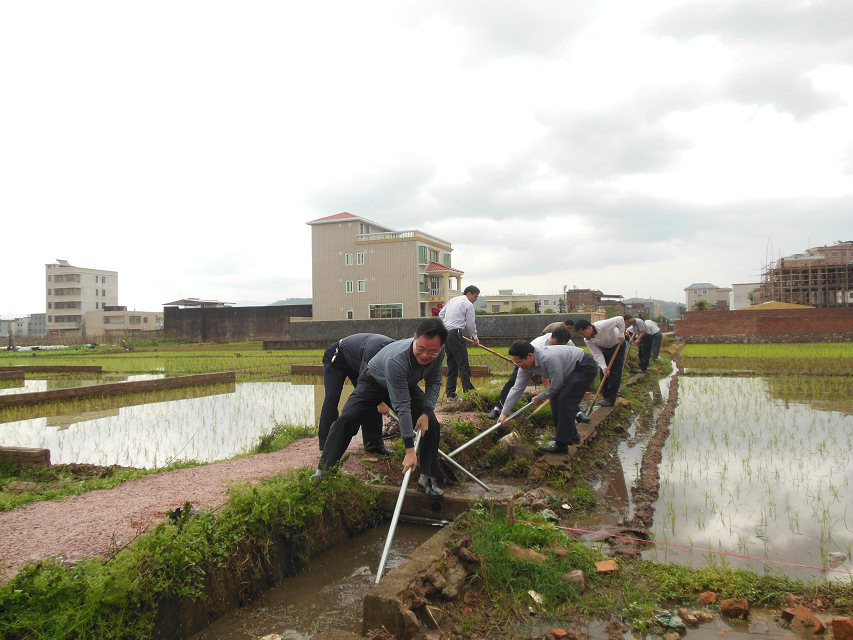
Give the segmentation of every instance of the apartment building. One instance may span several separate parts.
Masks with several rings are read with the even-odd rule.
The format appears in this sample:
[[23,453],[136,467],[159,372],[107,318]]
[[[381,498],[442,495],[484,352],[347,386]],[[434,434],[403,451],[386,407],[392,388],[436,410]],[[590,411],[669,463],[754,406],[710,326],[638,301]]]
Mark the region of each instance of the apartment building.
[[762,281],[753,296],[753,301],[757,303],[775,301],[821,307],[844,306],[853,306],[853,241],[844,241],[836,244],[809,248],[803,253],[788,256],[766,266],[762,271]]
[[581,289],[574,288],[565,290],[565,298],[568,311],[597,309],[600,307],[605,307],[610,305],[619,304],[623,297],[621,294],[606,294],[601,291],[587,288]]
[[163,330],[164,324],[164,313],[149,311],[127,311],[126,307],[108,307],[104,310],[85,312],[84,323],[85,330],[84,337],[90,338],[131,335],[139,332]]
[[527,308],[533,313],[553,312],[558,313],[565,311],[565,301],[562,301],[562,293],[546,294],[531,294],[517,293],[512,289],[499,289],[497,295],[481,295],[480,300],[486,313],[492,314],[503,313],[509,313],[512,309]]
[[746,308],[753,304],[753,298],[755,293],[760,287],[762,283],[736,283],[732,285],[732,290],[730,302],[730,309],[734,310]]
[[47,335],[46,324],[46,314],[30,314],[23,317],[0,321],[0,337],[7,337],[10,335],[20,337],[43,337]]
[[345,212],[307,222],[312,227],[312,315],[314,320],[330,320],[427,317],[432,315],[452,297],[460,294],[462,271],[451,266],[452,247],[450,242],[416,230],[396,231],[360,216]]
[[701,300],[707,301],[709,308],[724,310],[729,309],[730,295],[733,289],[729,288],[722,288],[710,283],[695,283],[684,289],[686,298],[687,311],[694,310],[695,304]]
[[46,264],[46,329],[51,336],[82,336],[85,332],[85,314],[89,311],[101,311],[106,306],[118,306],[118,273],[114,271],[78,267],[71,265],[65,260],[57,260],[56,264]]

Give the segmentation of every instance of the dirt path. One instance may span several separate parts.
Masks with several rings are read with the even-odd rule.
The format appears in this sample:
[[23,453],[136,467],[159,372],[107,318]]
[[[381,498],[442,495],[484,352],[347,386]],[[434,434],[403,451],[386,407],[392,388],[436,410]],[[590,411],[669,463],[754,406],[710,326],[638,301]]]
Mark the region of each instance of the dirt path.
[[[73,562],[96,556],[108,557],[115,548],[125,545],[140,532],[163,520],[167,514],[188,501],[196,506],[211,509],[219,507],[226,501],[226,491],[231,484],[243,482],[254,483],[288,469],[316,466],[319,456],[315,437],[298,441],[278,452],[254,455],[233,460],[143,477],[111,489],[98,490],[60,500],[37,502],[0,515],[0,581],[8,580],[27,563],[51,557]],[[352,455],[344,466],[346,470],[361,476],[365,473],[356,455]],[[357,437],[348,451],[356,452],[362,448]]]

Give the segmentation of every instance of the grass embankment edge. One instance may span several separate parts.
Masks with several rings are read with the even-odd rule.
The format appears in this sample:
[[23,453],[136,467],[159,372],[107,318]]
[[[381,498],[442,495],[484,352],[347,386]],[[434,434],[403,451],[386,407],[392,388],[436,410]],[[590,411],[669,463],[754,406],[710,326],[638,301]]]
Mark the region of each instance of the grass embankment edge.
[[133,639],[150,638],[158,622],[158,613],[165,603],[193,603],[193,608],[211,608],[209,586],[216,576],[229,576],[228,583],[238,586],[240,600],[251,598],[253,585],[267,584],[299,568],[337,534],[357,532],[376,522],[379,515],[377,496],[364,484],[348,474],[330,474],[321,483],[314,482],[311,470],[299,470],[266,480],[255,486],[239,485],[230,489],[228,502],[217,512],[184,510],[178,521],[158,524],[108,561],[96,557],[70,566],[49,559],[26,567],[0,588],[0,637],[12,640],[30,638],[50,640],[112,638]]

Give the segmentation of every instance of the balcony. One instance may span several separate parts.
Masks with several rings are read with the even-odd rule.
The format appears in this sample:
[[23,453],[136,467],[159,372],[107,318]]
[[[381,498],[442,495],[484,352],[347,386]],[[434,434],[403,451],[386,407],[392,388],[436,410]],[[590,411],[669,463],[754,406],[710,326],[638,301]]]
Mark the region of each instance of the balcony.
[[425,243],[436,246],[443,247],[448,250],[452,247],[448,241],[429,235],[417,230],[406,230],[402,231],[395,231],[361,234],[356,235],[356,242],[365,243],[381,242],[418,239]]

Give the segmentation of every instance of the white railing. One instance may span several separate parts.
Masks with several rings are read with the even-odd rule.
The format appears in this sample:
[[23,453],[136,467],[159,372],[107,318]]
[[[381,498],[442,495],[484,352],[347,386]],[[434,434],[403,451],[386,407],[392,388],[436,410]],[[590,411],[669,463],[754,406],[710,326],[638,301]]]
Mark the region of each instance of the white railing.
[[450,242],[430,235],[417,230],[405,230],[403,231],[394,231],[363,234],[356,234],[356,240],[362,242],[369,242],[381,240],[394,240],[403,239],[420,238],[429,243],[450,247]]
[[431,288],[430,291],[430,295],[436,296],[440,296],[444,295],[444,292],[443,288]]

